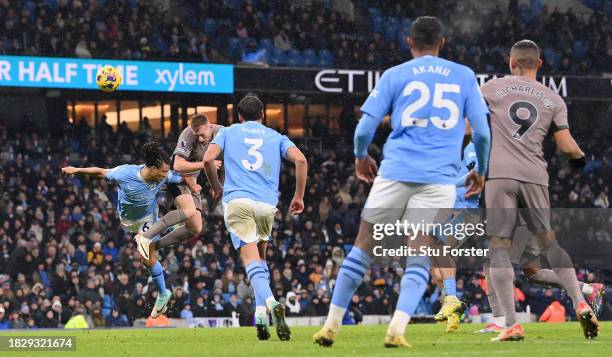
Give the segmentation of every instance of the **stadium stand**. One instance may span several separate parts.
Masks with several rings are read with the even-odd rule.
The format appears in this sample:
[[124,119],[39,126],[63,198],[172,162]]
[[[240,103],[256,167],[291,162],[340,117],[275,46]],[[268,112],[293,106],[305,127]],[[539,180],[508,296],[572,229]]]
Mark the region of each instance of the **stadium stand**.
[[136,59],[168,59],[209,62],[240,62],[247,54],[265,49],[266,54],[254,62],[280,66],[306,67],[350,66],[355,68],[389,67],[410,57],[405,40],[412,19],[425,13],[438,15],[448,26],[447,33],[448,41],[443,56],[471,67],[477,71],[506,73],[508,45],[522,38],[538,38],[543,49],[545,62],[543,73],[583,74],[600,73],[612,67],[611,5],[609,1],[583,1],[591,13],[575,11],[569,7],[565,12],[536,1],[518,6],[518,1],[510,1],[507,8],[481,6],[476,2],[437,1],[411,1],[406,5],[386,0],[355,0],[357,16],[351,17],[334,9],[329,1],[299,3],[267,0],[181,1],[168,10],[148,1],[57,1],[47,0],[38,2],[23,1],[17,10],[9,1],[0,2],[0,19],[5,29],[0,37],[0,54],[14,54]]

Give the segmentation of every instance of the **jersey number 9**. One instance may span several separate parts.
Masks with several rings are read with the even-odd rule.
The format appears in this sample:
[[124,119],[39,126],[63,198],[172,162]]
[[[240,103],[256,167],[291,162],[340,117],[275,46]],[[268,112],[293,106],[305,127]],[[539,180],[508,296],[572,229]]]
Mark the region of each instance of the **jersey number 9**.
[[538,119],[538,111],[536,107],[531,103],[527,101],[517,101],[510,106],[508,110],[509,118],[520,127],[513,133],[512,137],[517,140],[521,140],[523,136],[529,129]]

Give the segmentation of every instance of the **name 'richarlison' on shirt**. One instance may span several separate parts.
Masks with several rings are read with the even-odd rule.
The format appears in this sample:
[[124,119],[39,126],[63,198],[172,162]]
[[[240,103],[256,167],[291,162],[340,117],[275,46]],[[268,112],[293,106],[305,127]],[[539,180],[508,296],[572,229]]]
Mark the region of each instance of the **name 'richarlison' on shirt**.
[[541,100],[546,108],[550,108],[554,106],[551,98],[539,89],[524,85],[515,84],[513,85],[507,86],[496,91],[495,94],[500,98],[510,95],[514,93],[520,93],[532,96],[537,98]]

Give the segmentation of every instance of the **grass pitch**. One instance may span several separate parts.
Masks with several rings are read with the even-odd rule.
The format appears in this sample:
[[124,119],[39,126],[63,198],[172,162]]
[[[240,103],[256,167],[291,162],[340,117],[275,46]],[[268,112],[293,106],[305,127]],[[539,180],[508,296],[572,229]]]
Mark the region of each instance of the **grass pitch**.
[[344,326],[333,347],[324,348],[312,343],[312,336],[318,329],[314,327],[293,327],[292,332],[292,341],[280,342],[272,329],[272,339],[266,341],[257,341],[255,328],[143,329],[90,330],[73,331],[57,330],[1,332],[0,336],[16,335],[37,336],[50,336],[55,335],[76,336],[76,352],[0,352],[1,356],[114,356],[162,357],[177,356],[263,356],[267,357],[316,355],[321,356],[397,356],[401,355],[418,356],[489,356],[493,355],[526,357],[531,356],[609,356],[612,350],[612,322],[602,324],[600,336],[596,340],[586,341],[577,322],[558,324],[533,323],[524,325],[527,335],[525,341],[493,343],[488,340],[495,334],[475,334],[475,330],[481,328],[482,324],[462,324],[459,330],[452,334],[445,334],[443,324],[424,324],[408,325],[407,339],[412,345],[412,349],[387,349],[382,346],[386,326]]

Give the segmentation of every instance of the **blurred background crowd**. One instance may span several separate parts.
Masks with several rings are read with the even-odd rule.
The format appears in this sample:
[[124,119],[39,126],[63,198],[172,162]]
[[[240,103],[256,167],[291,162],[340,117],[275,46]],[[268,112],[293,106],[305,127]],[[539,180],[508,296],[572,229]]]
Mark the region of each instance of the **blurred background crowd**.
[[543,50],[544,72],[570,74],[600,73],[612,69],[612,2],[599,0],[581,0],[582,11],[570,7],[563,10],[544,4],[542,0],[532,0],[527,3],[511,0],[504,5],[486,4],[478,1],[424,0],[401,2],[386,0],[322,1],[218,0],[190,0],[172,1],[169,6],[162,6],[159,1],[129,0],[64,0],[20,1],[0,0],[0,17],[3,31],[0,35],[0,54],[23,54],[91,58],[153,59],[235,63],[244,62],[296,67],[319,67],[382,68],[397,64],[410,57],[405,39],[412,21],[420,15],[431,14],[440,17],[447,27],[447,44],[443,57],[468,65],[477,72],[506,72],[509,46],[522,38],[536,38]]
[[[95,326],[130,326],[135,319],[147,317],[156,294],[148,274],[138,258],[131,235],[120,227],[114,206],[118,188],[102,179],[60,177],[60,168],[67,165],[112,167],[124,163],[141,162],[141,154],[135,149],[151,138],[152,132],[146,126],[134,133],[124,126],[115,131],[105,123],[93,129],[83,121],[67,126],[64,135],[57,137],[23,128],[14,131],[0,125],[0,183],[2,195],[0,205],[0,328],[60,327],[74,314],[87,314]],[[332,137],[325,134],[325,125],[316,128],[325,140],[322,146],[302,146],[309,161],[309,174],[304,213],[298,216],[288,215],[286,206],[293,195],[293,167],[284,166],[280,182],[280,204],[275,223],[272,242],[267,252],[274,294],[288,305],[290,316],[321,316],[326,315],[338,268],[355,240],[360,212],[368,193],[368,185],[355,179],[350,136]],[[161,256],[168,284],[175,292],[168,316],[178,318],[230,316],[236,311],[242,324],[252,324],[253,293],[224,227],[221,208],[203,189],[205,231],[187,243],[162,251]],[[611,148],[590,140],[584,149],[590,155],[587,167],[581,172],[570,171],[565,160],[550,153],[551,190],[554,207],[608,208],[610,200],[611,169],[608,160]],[[389,261],[375,266],[367,274],[351,305],[347,322],[359,322],[363,315],[390,313],[395,305],[402,273],[402,261]],[[468,302],[470,317],[490,311],[486,298],[486,284],[479,269],[460,269],[457,292]],[[529,304],[533,312],[540,314],[554,299],[567,304],[567,315],[571,316],[571,305],[561,290],[530,286],[520,279],[517,285],[517,307],[521,312]],[[419,307],[419,313],[428,314],[435,310],[441,289],[432,282]],[[587,281],[602,281],[602,274],[579,268],[580,278]],[[381,145],[388,129],[382,128],[370,150],[379,158]],[[597,234],[604,241],[612,241],[604,225]],[[169,153],[174,146],[176,138],[169,137],[163,141]],[[585,142],[577,130],[578,142]],[[164,198],[161,194],[160,203],[164,209]]]

